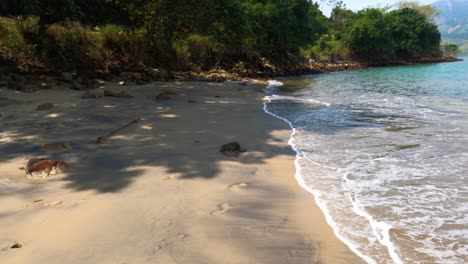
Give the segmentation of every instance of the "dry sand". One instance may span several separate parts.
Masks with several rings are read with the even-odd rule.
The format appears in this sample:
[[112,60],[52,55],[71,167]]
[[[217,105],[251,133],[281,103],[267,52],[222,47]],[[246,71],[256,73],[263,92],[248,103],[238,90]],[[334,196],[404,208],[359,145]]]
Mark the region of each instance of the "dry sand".
[[[294,154],[287,143],[290,132],[286,124],[262,112],[261,88],[228,82],[220,84],[206,83],[159,83],[142,86],[113,87],[114,91],[125,90],[135,97],[131,99],[108,98],[83,100],[79,96],[84,92],[65,90],[48,90],[28,95],[0,89],[0,96],[10,98],[0,102],[0,255],[0,263],[98,263],[127,264],[144,263],[362,263],[360,259],[336,238],[310,194],[300,188],[294,178]],[[72,171],[42,180],[27,180],[20,167],[25,167],[28,157],[45,156],[64,160],[71,164]],[[142,116],[142,121],[120,132],[104,145],[95,144],[96,138],[113,128]],[[237,140],[247,151],[238,158],[223,157],[219,152],[220,145]],[[67,142],[72,148],[56,151],[43,151],[41,145],[56,142]],[[159,93],[169,89],[179,93],[170,100],[155,102],[152,98]],[[38,104],[53,102],[57,107],[47,111],[35,110]],[[18,249],[9,249],[15,242],[23,246]]]

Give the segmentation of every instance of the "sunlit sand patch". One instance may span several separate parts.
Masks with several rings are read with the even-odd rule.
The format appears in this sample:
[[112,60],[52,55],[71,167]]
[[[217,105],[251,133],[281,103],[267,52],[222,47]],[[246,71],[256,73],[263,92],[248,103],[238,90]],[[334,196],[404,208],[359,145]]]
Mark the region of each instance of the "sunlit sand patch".
[[116,106],[114,105],[105,105],[102,107],[107,108],[116,108]]
[[18,139],[22,140],[34,140],[38,139],[38,136],[34,135],[29,135],[31,136],[23,136]]
[[52,114],[48,114],[47,117],[51,118],[55,118],[60,117],[60,114],[56,113],[50,113]]
[[177,118],[178,116],[179,115],[171,114],[161,114],[160,117],[163,118]]
[[18,135],[19,134],[14,132],[8,131],[6,132],[4,132],[0,133],[0,143],[5,143],[12,142],[14,138],[14,137]]
[[242,183],[238,183],[232,184],[227,186],[227,189],[231,191],[238,191],[248,187],[249,185],[249,184],[245,182],[240,182]]
[[147,137],[143,138],[137,136],[139,135],[114,135],[110,140],[110,141],[115,140],[123,140],[131,142],[142,142],[152,140],[152,138],[151,137]]
[[141,128],[145,130],[152,130],[152,126],[148,125],[142,125]]

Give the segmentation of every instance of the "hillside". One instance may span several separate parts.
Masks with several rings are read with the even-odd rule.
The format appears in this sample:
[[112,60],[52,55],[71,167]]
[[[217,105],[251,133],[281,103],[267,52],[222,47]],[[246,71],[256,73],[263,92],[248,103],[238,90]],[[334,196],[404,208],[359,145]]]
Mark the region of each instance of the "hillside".
[[440,0],[432,4],[432,5],[442,13],[436,21],[438,25],[444,39],[468,39],[468,0]]

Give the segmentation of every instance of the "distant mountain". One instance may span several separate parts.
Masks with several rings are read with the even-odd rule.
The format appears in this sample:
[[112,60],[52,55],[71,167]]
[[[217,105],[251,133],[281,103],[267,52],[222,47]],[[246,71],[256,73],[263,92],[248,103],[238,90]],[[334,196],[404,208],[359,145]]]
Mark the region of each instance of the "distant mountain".
[[440,30],[443,38],[458,39],[468,39],[468,0],[439,0],[431,5],[440,10],[441,14],[436,20]]

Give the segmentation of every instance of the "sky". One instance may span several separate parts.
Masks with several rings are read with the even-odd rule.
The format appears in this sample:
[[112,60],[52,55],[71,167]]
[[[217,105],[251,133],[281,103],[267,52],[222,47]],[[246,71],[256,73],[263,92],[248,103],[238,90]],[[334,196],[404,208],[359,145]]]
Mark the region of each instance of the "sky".
[[[348,9],[355,10],[359,10],[369,6],[374,7],[382,7],[388,5],[392,5],[397,3],[401,0],[343,0],[343,1]],[[331,8],[325,4],[321,4],[321,9],[324,13],[325,15],[329,15]],[[418,1],[422,4],[430,4],[436,1],[437,0],[420,0]],[[315,0],[317,1],[316,2],[320,3],[324,3],[328,1]]]

